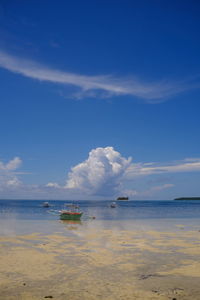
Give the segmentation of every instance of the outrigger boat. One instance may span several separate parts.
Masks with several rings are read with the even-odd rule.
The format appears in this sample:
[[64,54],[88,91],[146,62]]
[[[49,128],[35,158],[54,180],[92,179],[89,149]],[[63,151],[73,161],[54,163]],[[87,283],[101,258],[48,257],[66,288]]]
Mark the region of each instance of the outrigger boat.
[[60,219],[63,220],[80,220],[83,213],[81,212],[72,211],[66,210],[61,210],[60,213]]
[[77,220],[79,221],[80,220],[83,213],[79,211],[79,205],[77,204],[72,203],[66,206],[70,207],[68,209],[64,209],[60,211],[59,210],[60,215],[60,219],[63,220],[73,220],[77,221]]

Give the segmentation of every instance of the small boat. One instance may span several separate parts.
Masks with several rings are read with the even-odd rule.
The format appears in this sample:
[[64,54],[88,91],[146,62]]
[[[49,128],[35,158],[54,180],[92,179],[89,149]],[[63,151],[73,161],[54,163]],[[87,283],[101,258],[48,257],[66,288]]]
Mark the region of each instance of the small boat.
[[111,208],[116,208],[117,204],[116,206],[116,202],[112,202],[110,205]]
[[41,206],[46,207],[50,207],[50,204],[47,202],[43,202],[43,205]]
[[60,219],[63,220],[80,220],[83,213],[81,212],[73,211],[65,210],[61,210],[60,213]]

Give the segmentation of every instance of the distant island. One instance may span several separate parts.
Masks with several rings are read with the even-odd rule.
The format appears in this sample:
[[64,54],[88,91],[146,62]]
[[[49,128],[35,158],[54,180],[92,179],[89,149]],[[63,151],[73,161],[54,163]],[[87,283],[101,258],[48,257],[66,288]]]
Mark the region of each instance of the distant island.
[[126,201],[130,199],[127,197],[118,197],[117,199],[118,201],[125,200],[126,200]]
[[173,200],[200,200],[200,197],[181,197],[180,198],[176,198]]

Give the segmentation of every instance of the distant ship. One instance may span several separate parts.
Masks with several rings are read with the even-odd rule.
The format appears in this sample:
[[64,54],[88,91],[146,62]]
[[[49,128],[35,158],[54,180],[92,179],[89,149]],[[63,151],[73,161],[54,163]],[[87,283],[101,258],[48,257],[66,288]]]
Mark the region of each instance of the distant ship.
[[118,197],[117,200],[120,201],[128,201],[130,199],[127,197]]

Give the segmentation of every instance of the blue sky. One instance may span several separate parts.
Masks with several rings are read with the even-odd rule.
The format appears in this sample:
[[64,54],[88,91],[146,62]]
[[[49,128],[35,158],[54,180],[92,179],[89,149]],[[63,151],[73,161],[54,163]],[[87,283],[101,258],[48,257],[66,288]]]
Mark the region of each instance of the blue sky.
[[119,195],[129,195],[131,199],[172,199],[179,196],[199,196],[200,164],[199,142],[200,120],[199,116],[200,78],[200,42],[199,38],[200,26],[200,4],[196,1],[73,1],[50,1],[0,0],[0,129],[0,198],[51,199],[112,199]]

